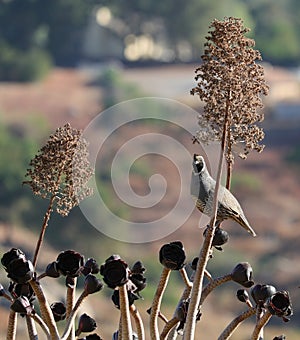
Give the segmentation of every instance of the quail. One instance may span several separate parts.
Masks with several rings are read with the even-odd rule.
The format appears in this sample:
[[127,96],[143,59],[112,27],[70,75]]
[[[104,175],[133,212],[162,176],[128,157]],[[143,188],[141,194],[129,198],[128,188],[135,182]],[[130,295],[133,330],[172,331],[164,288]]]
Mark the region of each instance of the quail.
[[[191,195],[196,198],[196,206],[201,212],[210,217],[212,216],[213,202],[216,182],[210,175],[208,171],[203,157],[194,153],[193,166],[193,170],[191,182]],[[240,204],[231,192],[223,186],[220,186],[218,193],[218,207],[216,219],[218,226],[223,220],[230,219],[235,221],[255,237],[256,235],[255,231],[251,227],[245,216]]]

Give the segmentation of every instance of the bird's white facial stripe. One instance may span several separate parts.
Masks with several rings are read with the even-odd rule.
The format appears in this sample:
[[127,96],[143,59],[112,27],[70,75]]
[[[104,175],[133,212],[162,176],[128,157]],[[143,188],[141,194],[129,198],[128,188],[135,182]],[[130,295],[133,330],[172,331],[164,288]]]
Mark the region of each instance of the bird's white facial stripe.
[[197,156],[195,162],[195,164],[203,164],[202,158],[199,156]]

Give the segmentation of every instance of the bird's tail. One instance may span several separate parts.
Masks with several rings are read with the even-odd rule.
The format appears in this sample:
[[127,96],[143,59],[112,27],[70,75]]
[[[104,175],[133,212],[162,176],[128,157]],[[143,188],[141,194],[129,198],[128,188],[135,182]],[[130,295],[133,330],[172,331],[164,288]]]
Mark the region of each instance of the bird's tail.
[[250,224],[244,215],[239,215],[234,217],[234,220],[238,223],[254,237],[256,236],[256,233],[250,225]]

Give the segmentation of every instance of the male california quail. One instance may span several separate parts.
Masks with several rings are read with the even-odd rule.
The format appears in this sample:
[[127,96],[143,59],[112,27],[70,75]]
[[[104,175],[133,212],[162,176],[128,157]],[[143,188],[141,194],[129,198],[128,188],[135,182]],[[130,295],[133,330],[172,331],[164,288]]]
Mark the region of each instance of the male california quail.
[[[216,182],[210,175],[208,171],[203,157],[194,153],[192,178],[191,183],[191,193],[196,199],[196,207],[203,213],[210,217],[212,216],[213,200]],[[218,207],[216,220],[218,224],[227,219],[232,219],[242,226],[245,229],[254,236],[257,236],[247,220],[239,203],[230,191],[223,186],[220,185],[218,193]]]

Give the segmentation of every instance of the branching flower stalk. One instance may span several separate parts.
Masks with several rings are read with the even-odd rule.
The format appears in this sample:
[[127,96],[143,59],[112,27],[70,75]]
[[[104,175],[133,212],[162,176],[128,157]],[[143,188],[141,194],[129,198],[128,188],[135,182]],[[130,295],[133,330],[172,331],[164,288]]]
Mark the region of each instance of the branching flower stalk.
[[233,333],[243,321],[256,314],[256,307],[251,307],[253,308],[250,308],[246,311],[239,315],[231,321],[229,325],[227,326],[218,338],[218,340],[226,340],[230,338],[230,337]]
[[84,290],[78,298],[67,320],[66,326],[63,334],[60,340],[67,340],[68,337],[72,328],[73,324],[80,307],[88,295],[89,294],[85,291]]
[[203,115],[199,118],[200,129],[195,137],[196,141],[204,141],[221,140],[221,146],[213,205],[213,210],[209,227],[207,231],[197,265],[191,297],[184,339],[194,339],[195,328],[196,310],[201,298],[202,283],[208,260],[214,234],[217,209],[218,193],[222,171],[223,158],[224,154],[227,162],[227,188],[229,188],[233,161],[232,145],[244,142],[244,152],[240,155],[245,158],[248,152],[253,149],[261,152],[263,148],[260,143],[264,136],[262,129],[255,125],[256,121],[261,121],[263,116],[255,111],[262,106],[260,93],[267,94],[267,86],[264,80],[262,67],[254,62],[260,58],[259,52],[253,49],[254,41],[243,36],[249,31],[243,27],[241,19],[229,18],[222,21],[214,20],[211,25],[211,30],[207,39],[205,53],[202,57],[203,63],[196,71],[197,87],[192,89],[191,94],[197,94],[205,103]]
[[200,303],[199,305],[201,306],[206,298],[214,289],[223,284],[233,279],[231,274],[227,274],[223,276],[215,279],[207,284],[204,288],[201,295]]
[[172,318],[166,322],[166,323],[161,333],[160,338],[161,340],[166,338],[168,336],[169,338],[171,332],[173,331],[177,334],[176,328],[180,321],[177,316],[177,309],[182,303],[184,301],[188,299],[193,285],[191,281],[190,281],[186,272],[185,268],[183,268],[179,270],[179,271],[182,277],[186,287],[185,288],[180,298],[177,306]]
[[211,217],[210,224],[207,230],[204,240],[202,248],[199,255],[199,259],[197,263],[197,267],[195,273],[189,306],[187,316],[187,320],[184,332],[184,336],[183,339],[186,340],[194,339],[195,334],[196,318],[199,304],[201,299],[201,295],[205,270],[208,262],[213,239],[216,227],[216,222],[218,197],[218,193],[220,185],[222,172],[223,155],[226,138],[227,127],[227,121],[225,118],[224,126],[222,142],[222,146],[220,152],[219,163],[216,181],[215,190],[215,194],[213,200],[213,207],[212,212],[213,216]]
[[[191,90],[191,94],[199,96],[201,100],[205,102],[204,111],[198,116],[198,123],[200,128],[195,135],[195,141],[207,143],[213,140],[220,141],[222,137],[226,110],[229,114],[228,121],[225,154],[227,165],[227,175],[226,186],[229,190],[234,158],[234,147],[243,144],[243,151],[238,155],[242,158],[246,158],[249,152],[253,150],[261,152],[265,146],[260,143],[264,137],[263,129],[256,124],[264,119],[263,113],[257,111],[263,107],[261,95],[267,95],[268,87],[265,81],[263,67],[257,63],[261,58],[260,52],[253,49],[255,44],[254,40],[244,36],[250,30],[244,27],[241,19],[229,17],[221,21],[216,20],[212,22],[202,58],[203,63],[196,71],[197,86]],[[228,104],[231,109],[228,111]]]
[[185,268],[180,269],[179,271],[184,282],[187,288],[191,289],[192,287],[192,283],[189,279]]
[[34,313],[29,316],[41,327],[41,328],[45,334],[47,338],[47,340],[51,340],[51,338],[50,334],[49,329],[44,321],[37,313]]
[[260,335],[263,328],[268,322],[272,316],[272,315],[269,310],[266,310],[262,317],[258,320],[257,319],[256,325],[253,332],[251,336],[251,340],[259,340]]
[[6,339],[9,340],[15,340],[16,335],[17,321],[17,313],[12,310],[10,310],[8,322],[7,333]]
[[36,247],[33,262],[35,268],[38,257],[51,214],[54,209],[63,216],[67,216],[71,209],[87,196],[91,195],[92,190],[86,185],[93,172],[88,161],[88,157],[87,142],[83,139],[81,130],[73,129],[68,123],[62,127],[58,128],[54,134],[50,136],[46,143],[35,157],[30,161],[30,167],[27,171],[26,176],[30,179],[22,183],[30,186],[34,194],[41,197],[49,200],[49,205],[45,215],[39,238]]
[[33,260],[33,266],[36,267],[38,256],[39,253],[43,242],[44,237],[53,209],[53,204],[56,196],[54,195],[50,198],[48,207],[46,212],[44,216],[44,219],[43,224],[41,228],[40,234],[37,242]]
[[127,289],[126,284],[125,285],[119,286],[119,290],[120,310],[121,315],[122,331],[122,339],[132,339],[132,328],[130,316],[129,305]]
[[136,326],[138,339],[143,340],[145,340],[145,334],[143,322],[140,314],[138,310],[134,304],[129,307],[130,313],[134,320]]
[[30,284],[38,300],[41,313],[42,317],[46,324],[49,329],[49,330],[52,340],[60,340],[59,335],[53,315],[48,302],[41,287],[39,283],[34,280],[30,280]]
[[179,322],[178,318],[175,316],[173,316],[165,325],[162,331],[160,336],[160,340],[166,339],[166,338],[171,330],[176,327]]
[[[68,318],[70,315],[74,306],[75,296],[76,287],[77,283],[77,277],[73,278],[73,285],[67,287],[66,307],[66,317]],[[75,331],[74,322],[67,340],[75,340]]]
[[29,339],[32,340],[37,340],[38,338],[37,332],[34,321],[29,314],[24,317],[26,318],[26,322],[28,331]]
[[171,270],[163,266],[163,270],[161,274],[160,280],[158,284],[154,298],[152,303],[150,317],[150,334],[151,340],[158,340],[160,336],[159,337],[158,322],[158,315],[164,291],[165,291],[169,278],[171,271]]

